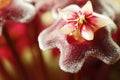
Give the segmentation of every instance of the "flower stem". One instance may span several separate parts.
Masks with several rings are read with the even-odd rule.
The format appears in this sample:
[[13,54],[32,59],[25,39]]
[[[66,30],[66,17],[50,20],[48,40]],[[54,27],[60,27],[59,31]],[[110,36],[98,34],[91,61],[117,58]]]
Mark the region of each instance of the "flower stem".
[[3,30],[3,34],[12,52],[12,54],[14,58],[18,64],[16,64],[20,66],[19,67],[25,80],[28,80],[25,70],[20,59],[19,55],[17,54],[19,54],[16,49],[14,45],[13,41],[12,41],[7,29],[6,25],[4,25]]
[[[13,80],[13,78],[9,75],[8,74],[3,65],[2,60],[1,58],[0,61],[0,80]],[[1,79],[1,77],[2,77],[2,78]]]
[[[35,17],[35,19],[34,19],[29,23],[26,25],[29,26],[29,31],[27,33],[29,37],[28,37],[31,41],[30,40],[31,45],[36,47],[35,51],[39,54],[34,53],[35,64],[40,67],[36,67],[39,72],[40,70],[39,74],[43,76],[42,77],[41,76],[42,80],[49,80],[49,78],[45,64],[42,54],[42,52],[39,48],[38,43],[37,39],[38,41],[39,29],[41,25],[40,22],[41,22],[39,16],[39,15],[38,13]],[[34,45],[35,43],[36,45],[37,46]],[[32,31],[32,35],[31,33]]]

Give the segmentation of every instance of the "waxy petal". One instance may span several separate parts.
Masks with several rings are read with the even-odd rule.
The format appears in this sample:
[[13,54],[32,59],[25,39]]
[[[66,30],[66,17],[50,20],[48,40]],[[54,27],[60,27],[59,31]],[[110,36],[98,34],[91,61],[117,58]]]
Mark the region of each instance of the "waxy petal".
[[0,13],[0,16],[6,20],[11,20],[15,21],[26,22],[33,18],[36,12],[36,11],[33,5],[29,3],[24,0],[9,0],[11,1],[9,5],[8,7],[7,5],[7,8],[2,10]]
[[[113,36],[111,34],[111,30],[110,32],[108,28],[101,28],[100,30],[96,32],[94,41],[92,41],[92,43],[94,47],[93,48],[95,51],[93,55],[95,57],[96,57],[101,60],[107,64],[112,64],[119,60],[120,58],[120,48],[114,41],[111,36]],[[107,26],[110,27],[110,26],[111,25]]]
[[93,40],[94,38],[94,32],[90,26],[88,25],[83,25],[81,28],[81,35],[84,39],[89,40]]
[[[33,7],[35,6],[31,6],[33,5],[23,0],[19,1],[20,0],[13,0],[13,2],[10,7],[8,11],[9,11],[10,15],[9,19],[10,18],[12,20],[16,20],[22,22],[27,22],[34,17],[34,16],[36,12],[35,8]],[[20,5],[20,3],[21,3],[21,4]],[[16,16],[16,14],[17,14],[17,15]]]
[[30,3],[35,3],[35,0],[24,0]]
[[60,60],[60,65],[61,69],[67,72],[69,72],[73,73],[78,72],[83,65],[85,60],[88,56],[91,56],[96,57],[107,64],[112,64],[119,60],[120,56],[120,47],[111,39],[113,38],[110,38],[109,32],[104,28],[103,28],[95,34],[95,39],[93,41],[87,42],[87,41],[76,45],[72,45],[68,43],[64,42],[65,43],[62,43],[66,45],[61,45],[61,47],[59,47],[60,51],[61,51]]
[[61,10],[63,9],[58,9],[58,14],[59,12],[60,17],[63,17],[61,18],[67,21],[68,19],[72,19],[73,20],[77,19],[78,16],[77,13],[69,11]]
[[60,30],[59,29],[60,33],[65,34],[69,34],[76,30],[76,28],[74,24],[69,23],[65,25],[64,24],[64,28],[63,26]]
[[67,11],[76,12],[80,12],[78,11],[82,9],[77,5],[73,4],[72,4],[68,6],[67,5],[64,9],[63,7],[63,10]]
[[82,8],[82,13],[83,11],[86,16],[88,15],[88,16],[92,14],[93,13],[93,9],[92,4],[89,0]]
[[93,15],[94,16],[90,18],[87,20],[95,26],[99,28],[104,27],[109,24],[111,23],[111,19],[110,19],[107,17],[102,15],[96,14],[98,13],[94,13]]
[[[55,22],[56,23],[51,26],[46,29],[48,30],[44,30],[39,36],[38,39],[40,48],[43,50],[44,50],[55,47],[54,43],[53,45],[50,43],[53,43],[56,39],[57,35],[59,38],[59,35],[63,35],[63,36],[66,34],[61,34],[59,30],[62,29],[60,28],[64,26],[66,22],[62,20],[59,20]],[[50,35],[46,34],[49,33],[50,33]],[[44,37],[46,37],[47,35],[47,38],[45,38]],[[44,38],[44,39],[43,41],[43,37]],[[49,46],[50,44],[51,46]],[[59,27],[56,27],[57,26]],[[59,34],[58,35],[58,33],[59,33]],[[55,35],[56,35],[56,36],[55,37]]]
[[[4,5],[0,5],[0,7],[1,11],[0,9],[0,25],[1,27],[0,28],[2,29],[2,25],[3,27],[5,21],[10,20],[11,21],[15,21],[24,22],[22,23],[30,21],[35,15],[36,13],[35,7],[31,4],[24,0],[0,0],[0,2],[3,2]],[[0,30],[1,33],[3,31],[1,30]],[[5,9],[2,9],[1,8],[4,8],[5,7]],[[4,6],[5,4],[6,6]],[[1,4],[3,3],[0,3]]]

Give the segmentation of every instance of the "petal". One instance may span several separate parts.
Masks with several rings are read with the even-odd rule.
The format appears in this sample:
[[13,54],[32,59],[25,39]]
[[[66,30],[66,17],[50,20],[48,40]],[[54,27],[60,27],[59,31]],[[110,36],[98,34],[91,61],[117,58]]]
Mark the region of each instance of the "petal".
[[79,12],[81,9],[78,5],[72,4],[68,6],[63,9],[64,10],[74,12]]
[[60,38],[59,37],[59,35],[63,35],[65,34],[61,34],[59,31],[61,28],[62,27],[65,25],[65,21],[61,20],[56,21],[53,25],[52,25],[46,29],[41,32],[38,37],[39,47],[43,50],[44,50],[55,47],[55,44],[53,44],[54,40],[55,42],[57,38],[56,37]]
[[[59,14],[58,15],[59,11],[58,13],[59,9],[58,11],[59,8],[64,8],[62,7],[68,4],[68,3],[72,3],[68,0],[61,0],[61,1],[64,1],[64,3],[60,4],[62,3],[58,3],[61,2],[58,0],[56,5],[54,6],[53,6],[52,10],[53,16],[56,20],[57,19]],[[66,7],[63,9],[64,11],[77,12],[80,10],[80,7],[76,5],[72,4],[73,5],[70,5]],[[60,5],[57,5],[58,4]]]
[[95,13],[93,14],[95,15],[87,20],[95,26],[99,28],[104,27],[111,23],[112,22],[111,19],[106,16]]
[[93,42],[92,40],[93,49],[94,51],[93,56],[96,57],[107,64],[112,64],[119,60],[120,58],[120,47],[116,44],[112,38],[111,33],[110,35],[109,29],[108,31],[105,27],[103,28],[102,28],[95,33],[95,38]]
[[6,10],[4,14],[6,16],[7,14],[7,18],[5,19],[10,20],[23,22],[26,22],[33,18],[36,12],[36,11],[33,5],[29,3],[24,0],[12,0],[11,4],[9,6]]
[[110,35],[108,30],[104,28],[100,29],[95,35],[95,39],[92,41],[85,41],[80,43],[74,44],[73,45],[69,43],[65,40],[60,40],[59,43],[56,44],[56,46],[60,49],[61,53],[60,58],[60,63],[59,61],[60,67],[61,69],[67,72],[74,73],[78,72],[81,68],[83,65],[85,60],[88,56],[92,56],[95,57],[108,64],[110,64],[114,63],[119,60],[120,56],[120,48],[113,40],[110,36],[112,35]]
[[92,29],[89,25],[83,25],[81,28],[81,35],[84,39],[89,40],[93,40],[94,36],[94,33]]
[[65,11],[61,9],[58,9],[58,12],[60,16],[61,17],[65,20],[67,21],[69,19],[74,19],[72,20],[77,19],[78,15],[74,12],[69,11]]
[[[120,56],[120,48],[113,40],[110,36],[111,36],[108,31],[107,29],[103,28],[99,30],[95,35],[95,39],[93,41],[87,42],[87,41],[74,45],[76,44],[72,45],[70,44],[65,41],[62,42],[62,40],[59,44],[58,48],[59,48],[61,52],[60,59],[60,65],[61,69],[67,72],[75,73],[79,71],[83,65],[85,60],[88,56],[93,56],[108,64],[110,64],[114,63],[119,60]],[[61,47],[60,45],[61,43]]]
[[65,44],[63,45],[57,45],[57,46],[60,50],[61,51],[59,63],[61,69],[66,72],[75,73],[79,71],[81,69],[86,58],[84,54],[84,52],[87,52],[84,50],[87,50],[86,47],[87,49],[86,45],[82,44],[80,45],[82,46],[76,45],[70,45],[68,42],[64,41],[60,41],[61,44]]
[[69,23],[65,25],[59,30],[61,32],[59,33],[65,34],[69,34],[76,30],[76,28],[74,24]]
[[63,9],[58,9],[58,12],[61,17],[65,20],[69,19],[69,18],[74,20],[74,19],[78,18],[78,16],[76,12],[79,12],[81,10],[79,6],[77,5],[70,5],[66,7],[62,10]]
[[91,1],[88,1],[82,8],[82,12],[86,13],[85,14],[85,15],[89,15],[93,13],[93,9]]
[[26,1],[30,3],[32,3],[36,1],[34,0],[24,0]]

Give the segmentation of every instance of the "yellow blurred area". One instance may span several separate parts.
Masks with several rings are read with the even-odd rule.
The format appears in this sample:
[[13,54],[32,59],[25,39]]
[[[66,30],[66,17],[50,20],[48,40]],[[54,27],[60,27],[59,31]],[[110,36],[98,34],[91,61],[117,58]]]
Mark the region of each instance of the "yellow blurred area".
[[58,69],[59,68],[58,63],[59,56],[56,56],[56,58],[53,58],[51,52],[52,54],[52,50],[50,48],[49,50],[43,51],[43,57],[45,61],[45,62],[48,66],[52,68],[53,66],[54,69]]
[[41,20],[42,24],[46,26],[52,23],[54,20],[53,16],[51,11],[46,11],[45,13],[41,15]]
[[53,54],[50,53],[54,53],[52,51],[52,49],[50,49],[42,52],[43,54],[44,62],[45,62],[48,73],[50,80],[70,80],[68,78],[68,74],[61,70],[59,66],[59,56],[54,56],[53,58]]
[[120,5],[120,0],[112,0],[118,2]]
[[21,58],[24,64],[25,63],[27,65],[32,65],[33,61],[33,55],[30,48],[28,47],[24,49],[22,53]]
[[[16,79],[18,77],[16,71],[14,67],[9,60],[4,58],[2,61],[2,63],[5,69],[10,76],[14,79]],[[5,79],[0,79],[3,80]],[[2,77],[1,76],[1,78],[2,78]]]
[[[1,27],[1,26],[4,24],[0,23],[0,36],[2,35],[2,31],[3,27]],[[0,18],[0,20],[1,20],[1,19]]]

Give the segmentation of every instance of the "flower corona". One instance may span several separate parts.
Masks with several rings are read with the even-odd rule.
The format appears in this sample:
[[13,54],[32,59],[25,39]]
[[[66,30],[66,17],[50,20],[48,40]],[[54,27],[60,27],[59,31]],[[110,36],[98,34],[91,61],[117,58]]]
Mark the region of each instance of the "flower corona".
[[90,1],[89,1],[80,9],[78,10],[80,11],[68,11],[60,9],[58,9],[58,12],[59,14],[62,18],[63,19],[67,22],[66,23],[60,30],[60,32],[64,34],[68,34],[72,35],[76,30],[78,31],[79,29],[80,33],[78,37],[77,35],[78,38],[76,39],[80,39],[79,37],[80,35],[83,39],[88,40],[93,40],[94,38],[94,33],[99,29],[102,27],[103,27],[109,24],[110,22],[108,18],[99,14],[93,12],[93,10],[92,5]]

